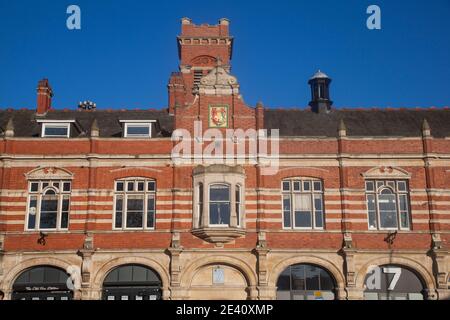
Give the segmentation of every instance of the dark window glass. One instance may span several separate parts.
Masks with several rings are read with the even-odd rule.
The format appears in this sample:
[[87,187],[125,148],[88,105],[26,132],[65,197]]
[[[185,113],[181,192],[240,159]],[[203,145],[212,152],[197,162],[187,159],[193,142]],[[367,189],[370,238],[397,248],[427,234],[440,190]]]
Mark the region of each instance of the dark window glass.
[[314,195],[315,216],[315,227],[319,228],[323,228],[323,216],[322,201],[322,197],[323,196],[315,194],[317,195]]
[[31,183],[30,190],[32,192],[37,192],[39,187],[39,183],[35,182],[37,183]]
[[290,196],[286,195],[287,196],[283,196],[283,203],[284,227],[286,228],[290,228],[291,226],[291,205]]
[[230,223],[230,203],[224,202],[223,203],[219,202],[211,202],[210,205],[210,224],[217,225],[229,225]]
[[155,200],[153,196],[149,196],[147,202],[147,227],[150,228],[154,228],[155,216]]
[[36,221],[37,205],[37,197],[30,197],[29,207],[28,224],[28,229],[35,229],[36,225]]
[[130,191],[134,191],[134,182],[128,182],[127,186],[127,190]]
[[310,191],[311,189],[311,185],[310,181],[304,181],[303,184],[303,191]]
[[374,183],[373,181],[366,181],[366,190],[369,191],[374,191],[375,188]]
[[409,228],[409,216],[408,203],[407,196],[406,194],[402,194],[398,196],[400,201],[399,205],[400,209],[400,214],[401,228]]
[[61,222],[61,228],[66,229],[64,228],[68,228],[69,210],[69,199],[68,197],[64,197],[62,203]]
[[325,270],[321,269],[320,272],[320,289],[330,291],[334,289],[334,285],[333,280],[329,274]]
[[45,229],[57,228],[57,215],[58,201],[56,197],[55,196],[51,196],[45,195],[42,200],[41,203],[40,224],[40,228]]
[[127,227],[132,228],[139,228],[143,226],[143,212],[144,206],[143,197],[137,196],[130,196],[127,200]]
[[396,196],[388,189],[384,189],[379,196],[378,200],[380,219],[380,224],[382,228],[397,228],[397,215]]
[[199,220],[199,225],[202,225],[203,217],[203,194],[204,188],[203,190],[203,185],[201,182],[198,187],[198,196],[199,202],[198,202]]
[[312,221],[311,194],[295,194],[295,207],[294,209],[295,227],[308,228],[312,227]]
[[145,126],[139,125],[141,126],[135,125],[128,125],[127,128],[127,135],[145,136],[149,136],[149,126]]
[[303,265],[293,265],[295,266],[291,266],[291,284],[292,290],[305,290],[305,266]]
[[71,190],[71,183],[69,182],[65,182],[63,185],[63,191],[67,192]]
[[406,182],[404,181],[400,181],[396,184],[398,184],[398,190],[404,192],[408,191],[407,190]]
[[236,201],[235,206],[237,222],[238,227],[240,224],[240,192],[240,188],[237,184],[235,194],[235,201]]
[[155,191],[156,189],[156,183],[154,181],[150,181],[149,183],[148,181],[148,191]]
[[124,183],[122,182],[117,182],[116,186],[116,190],[119,191],[123,191],[124,189]]
[[210,201],[229,201],[229,187],[227,186],[211,186],[210,189]]
[[289,191],[290,189],[290,181],[283,181],[283,191]]
[[320,290],[320,269],[314,266],[307,266],[305,269],[306,290]]
[[[333,292],[335,288],[334,281],[330,274],[324,269],[317,266],[306,264],[297,264],[289,267],[284,270],[279,277],[277,283],[277,291],[291,291],[289,296],[282,293],[277,295],[283,299],[288,298],[295,300],[310,299],[316,299],[315,291],[328,291],[328,293],[324,296],[325,300],[332,299],[335,297]],[[330,296],[330,290],[332,294]]]
[[47,136],[67,136],[68,132],[68,127],[66,126],[46,126],[45,129],[44,135]]
[[230,201],[229,186],[223,185],[212,185],[210,188],[210,224],[219,225],[230,225]]
[[314,181],[313,183],[314,187],[314,191],[322,191],[321,182],[319,181]]
[[123,206],[123,200],[121,197],[117,197],[116,200],[116,205],[115,224],[115,228],[122,228],[122,224]]
[[137,184],[138,188],[138,191],[144,191],[144,182],[138,182],[138,186]]
[[277,290],[284,290],[282,291],[290,290],[290,267],[286,269],[280,274],[280,275],[277,282]]

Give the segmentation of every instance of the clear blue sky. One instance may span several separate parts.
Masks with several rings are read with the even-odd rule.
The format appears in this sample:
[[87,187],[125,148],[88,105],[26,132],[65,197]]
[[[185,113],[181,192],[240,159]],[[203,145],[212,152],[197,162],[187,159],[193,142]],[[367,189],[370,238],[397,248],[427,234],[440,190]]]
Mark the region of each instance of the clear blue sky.
[[[277,107],[306,106],[310,99],[310,93],[307,83],[308,78],[319,68],[333,78],[331,93],[336,107],[385,107],[450,106],[450,0],[375,0],[269,1],[217,0],[199,1],[78,0],[43,0],[35,1],[13,0],[0,0],[0,107],[35,108],[37,80],[48,77],[56,94],[52,103],[55,108],[76,108],[77,101],[88,99],[96,102],[99,108],[161,108],[167,105],[167,82],[171,71],[178,71],[176,37],[180,30],[180,17],[188,16],[197,24],[204,23],[216,24],[219,18],[226,17],[231,20],[231,32],[235,38],[232,71],[238,78],[245,101],[252,106],[260,99],[266,106]],[[82,30],[70,32],[66,27],[66,9],[71,4],[80,5],[82,15]],[[380,5],[382,12],[382,30],[369,31],[366,27],[366,8],[372,4]]]

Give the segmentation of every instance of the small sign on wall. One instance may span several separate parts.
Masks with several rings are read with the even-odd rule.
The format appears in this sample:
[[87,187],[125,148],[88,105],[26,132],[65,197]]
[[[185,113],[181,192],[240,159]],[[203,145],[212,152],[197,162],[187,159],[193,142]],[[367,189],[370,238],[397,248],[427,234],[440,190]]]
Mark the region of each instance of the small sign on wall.
[[214,267],[213,270],[213,284],[224,284],[225,281],[224,276],[224,269],[221,267]]

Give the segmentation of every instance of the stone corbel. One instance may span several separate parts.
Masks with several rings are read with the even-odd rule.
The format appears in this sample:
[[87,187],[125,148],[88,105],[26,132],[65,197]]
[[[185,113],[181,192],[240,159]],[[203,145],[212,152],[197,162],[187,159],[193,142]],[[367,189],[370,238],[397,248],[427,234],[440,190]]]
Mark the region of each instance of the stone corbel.
[[353,288],[357,285],[355,280],[356,274],[354,258],[356,251],[353,247],[352,241],[351,234],[347,233],[344,236],[344,247],[342,248],[342,252],[344,259],[344,264],[345,262],[344,268],[345,272],[346,286],[348,288]]
[[180,278],[182,269],[180,260],[180,256],[183,250],[181,246],[180,239],[180,233],[175,231],[172,235],[171,245],[168,250],[170,257],[170,264],[171,286],[174,287],[180,287]]
[[259,286],[267,286],[268,284],[268,279],[267,256],[270,250],[267,248],[266,237],[266,233],[264,232],[259,232],[258,235],[258,242],[256,247],[254,251],[257,257],[258,265],[258,280]]
[[354,287],[356,286],[355,279],[356,274],[354,262],[354,256],[356,252],[357,251],[353,248],[354,246],[352,237],[352,233],[347,232],[345,234],[344,232],[343,246],[342,251],[345,262],[345,266],[346,286],[349,287]]
[[435,247],[432,251],[433,253],[433,258],[436,268],[436,277],[437,287],[440,289],[448,289],[447,279],[449,274],[449,267],[447,261],[447,257],[449,254],[448,250],[442,249],[435,249]]
[[95,252],[94,248],[93,239],[93,235],[89,233],[86,236],[83,246],[83,249],[80,250],[79,253],[82,258],[81,277],[81,287],[86,288],[90,286],[91,275],[92,271],[92,257]]

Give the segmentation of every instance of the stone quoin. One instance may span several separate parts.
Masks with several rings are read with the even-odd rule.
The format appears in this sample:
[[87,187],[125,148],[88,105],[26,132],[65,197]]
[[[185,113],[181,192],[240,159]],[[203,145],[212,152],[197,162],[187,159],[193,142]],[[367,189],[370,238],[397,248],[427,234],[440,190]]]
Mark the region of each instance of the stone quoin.
[[[54,109],[51,103],[54,93],[47,78],[38,82],[36,109],[0,109],[0,290],[5,299],[103,299],[107,300],[196,299],[303,299],[307,300],[418,299],[450,299],[449,280],[450,257],[450,112],[448,108],[346,109],[333,107],[331,78],[320,70],[305,81],[311,89],[311,100],[306,108],[278,109],[244,103],[239,82],[230,72],[234,41],[229,31],[230,20],[220,19],[217,25],[196,25],[188,17],[181,20],[181,33],[177,38],[179,70],[169,75],[167,108],[143,110],[106,110],[88,101],[73,110]],[[277,144],[278,152],[257,153],[252,162],[210,162],[204,156],[195,162],[194,147],[204,155],[216,147],[216,136],[220,134],[228,142],[217,146],[232,148],[236,158],[254,142],[249,135],[226,136],[227,130],[266,133],[255,135],[256,142],[273,139]],[[187,140],[193,161],[177,162],[172,153],[174,145]],[[271,174],[262,174],[276,159],[277,167]]]

